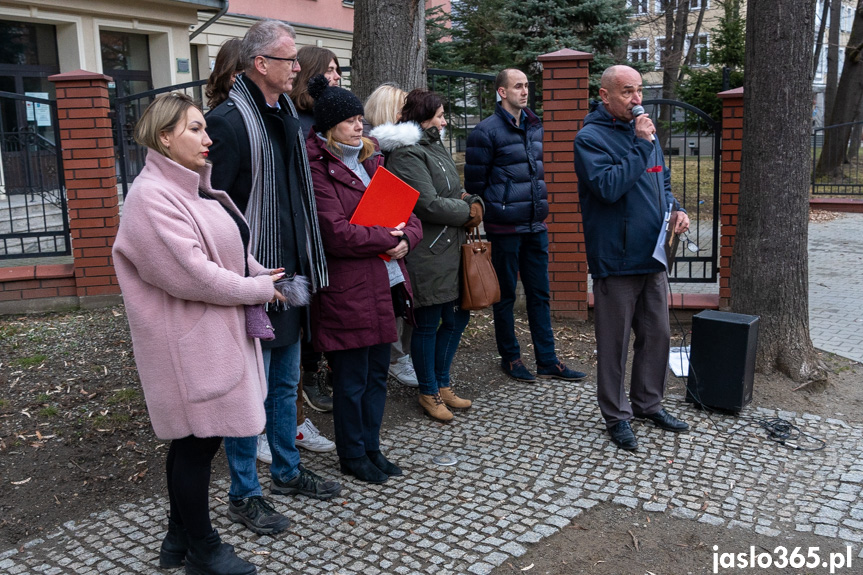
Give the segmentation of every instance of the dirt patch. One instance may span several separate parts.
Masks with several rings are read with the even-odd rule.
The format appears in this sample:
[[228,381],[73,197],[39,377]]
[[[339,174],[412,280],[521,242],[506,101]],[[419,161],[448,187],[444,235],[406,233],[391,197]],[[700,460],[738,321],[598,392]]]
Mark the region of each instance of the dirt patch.
[[[50,530],[55,526],[124,503],[164,494],[164,461],[167,445],[153,436],[137,376],[124,309],[117,307],[94,311],[0,318],[0,549],[19,544]],[[668,566],[677,543],[693,550],[692,569],[682,568],[674,572],[700,572],[696,567],[711,557],[699,544],[712,545],[731,535],[720,529],[713,540],[710,527],[661,515],[648,516],[643,512],[601,508],[580,516],[572,527],[532,548],[527,562],[519,557],[518,570],[533,562],[538,573],[630,573],[651,571],[652,559],[637,568],[616,561],[631,560],[625,545],[633,545],[628,531],[633,524],[646,525],[632,530],[643,544],[642,551],[652,549],[651,538],[655,539],[655,560]],[[860,364],[829,354],[822,354],[831,371],[830,383],[816,390],[792,391],[794,384],[781,376],[756,376],[753,405],[844,419],[853,422],[863,422],[863,374]],[[496,385],[511,385],[499,369],[490,312],[474,313],[453,367],[453,378],[460,394],[470,398],[493,397]],[[563,361],[595,376],[593,324],[580,322],[555,322],[558,353]],[[421,416],[414,390],[393,383],[389,392],[384,424],[385,428]],[[516,325],[526,361],[532,358],[526,317],[517,316]],[[330,414],[310,415],[325,434],[332,438],[332,422]],[[674,345],[679,345],[690,324],[684,316],[679,323],[673,321]],[[684,394],[684,384],[681,379],[669,377],[669,393]],[[224,457],[217,456],[214,471],[215,477],[227,477]],[[565,570],[562,561],[576,562],[585,569]],[[606,554],[578,555],[589,549],[607,550]],[[612,534],[618,539],[614,550],[607,544]],[[566,551],[572,545],[576,554],[567,560]]]

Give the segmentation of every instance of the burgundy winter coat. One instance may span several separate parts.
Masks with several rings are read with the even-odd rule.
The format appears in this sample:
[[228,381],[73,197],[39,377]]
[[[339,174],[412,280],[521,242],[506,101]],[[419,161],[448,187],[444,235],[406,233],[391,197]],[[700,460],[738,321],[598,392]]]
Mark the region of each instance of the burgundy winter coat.
[[[396,246],[400,240],[389,233],[391,228],[355,225],[348,223],[366,189],[363,181],[330,152],[314,133],[306,142],[323,242],[329,273],[329,286],[321,290],[313,297],[311,307],[312,338],[315,349],[322,351],[347,350],[396,341],[397,337],[395,318],[386,264],[378,255]],[[411,247],[418,245],[422,238],[421,223],[412,214],[403,231]],[[370,178],[383,163],[383,157],[377,152],[363,163]],[[398,262],[410,294],[408,274],[403,259]]]

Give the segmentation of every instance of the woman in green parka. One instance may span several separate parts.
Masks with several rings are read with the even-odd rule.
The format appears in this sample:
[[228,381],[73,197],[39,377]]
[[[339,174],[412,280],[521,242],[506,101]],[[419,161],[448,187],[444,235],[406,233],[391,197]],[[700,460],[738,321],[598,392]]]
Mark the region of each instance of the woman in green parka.
[[460,246],[465,240],[467,228],[478,226],[482,219],[483,205],[479,196],[468,194],[462,189],[454,161],[443,143],[443,130],[446,125],[442,98],[434,92],[419,89],[408,93],[398,124],[384,124],[372,130],[371,135],[377,139],[386,156],[386,167],[421,193],[414,212],[422,223],[423,238],[419,246],[412,246],[406,262],[414,292],[416,326],[411,340],[411,354],[419,385],[419,403],[430,417],[442,421],[449,421],[454,417],[449,408],[464,409],[471,407],[471,401],[459,397],[452,391],[449,372],[451,364],[470,315],[459,307],[460,297],[459,271],[461,263]]

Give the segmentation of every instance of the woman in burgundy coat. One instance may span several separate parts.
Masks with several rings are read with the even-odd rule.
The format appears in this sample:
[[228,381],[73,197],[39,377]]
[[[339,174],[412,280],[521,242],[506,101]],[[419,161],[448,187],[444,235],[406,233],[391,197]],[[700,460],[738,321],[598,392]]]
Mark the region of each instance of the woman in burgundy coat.
[[[413,216],[395,228],[356,225],[349,222],[371,178],[382,163],[382,157],[374,142],[362,136],[363,105],[353,94],[341,88],[328,86],[322,74],[309,81],[309,92],[315,100],[314,111],[315,127],[306,142],[330,281],[313,299],[311,309],[312,335],[315,348],[324,352],[333,371],[335,439],[342,472],[369,483],[383,483],[390,476],[399,476],[403,472],[380,452],[379,433],[385,405],[390,346],[397,338],[395,317],[406,313],[412,306],[408,276],[403,259],[412,245],[417,245],[422,238],[421,223]],[[390,255],[390,262],[380,258],[380,253]]]

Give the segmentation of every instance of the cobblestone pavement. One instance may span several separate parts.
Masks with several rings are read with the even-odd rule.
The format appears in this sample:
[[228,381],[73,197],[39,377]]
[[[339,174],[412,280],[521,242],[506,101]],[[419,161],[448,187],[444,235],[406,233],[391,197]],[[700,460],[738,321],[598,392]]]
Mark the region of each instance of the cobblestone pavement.
[[816,347],[863,363],[863,270],[863,214],[848,213],[826,222],[812,222],[809,227],[809,271],[810,335]]
[[[287,573],[324,574],[488,573],[496,566],[526,552],[526,546],[553,535],[586,510],[605,501],[651,513],[666,513],[693,521],[774,536],[808,532],[836,539],[836,546],[851,545],[856,558],[862,557],[863,529],[863,462],[855,456],[863,446],[861,425],[809,415],[750,408],[739,418],[711,415],[684,407],[681,397],[666,398],[668,409],[684,415],[694,429],[678,436],[638,422],[635,426],[642,448],[633,454],[613,448],[605,433],[595,403],[594,383],[569,384],[552,380],[537,385],[534,392],[544,405],[529,422],[524,421],[524,389],[519,386],[498,386],[492,402],[483,402],[448,426],[419,418],[387,431],[385,451],[406,470],[406,476],[376,487],[347,480],[341,497],[329,502],[300,498],[275,497],[277,508],[295,520],[289,532],[275,538],[255,535],[225,518],[226,481],[221,479],[213,484],[213,517],[222,535],[265,574]],[[99,574],[152,573],[157,571],[157,552],[165,527],[166,500],[162,497],[136,501],[61,525],[17,549],[0,550],[0,572],[7,574]],[[781,416],[828,441],[825,451],[809,453],[794,452],[767,441],[752,419]],[[337,466],[334,454],[306,455],[309,466],[332,476]],[[459,463],[448,468],[432,464],[432,456],[445,453],[455,456]]]

